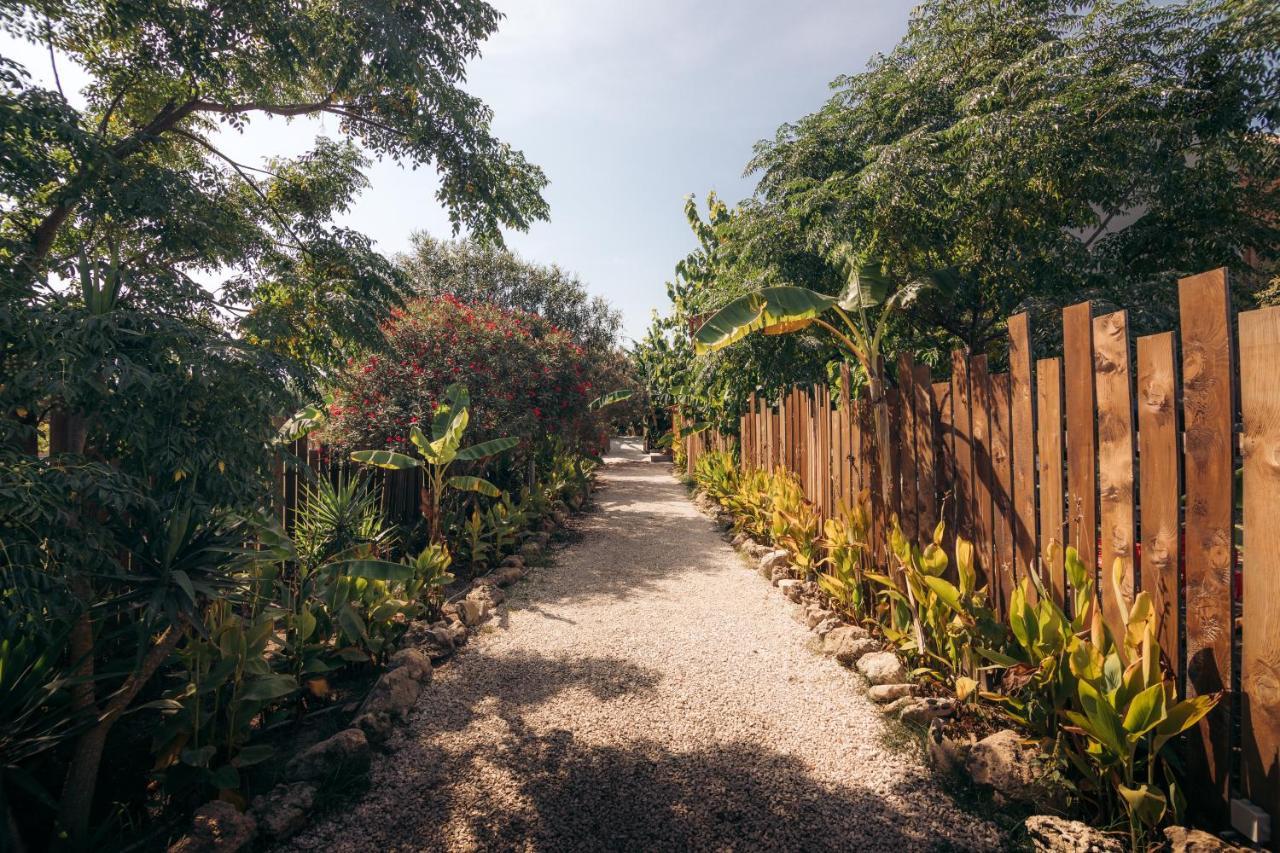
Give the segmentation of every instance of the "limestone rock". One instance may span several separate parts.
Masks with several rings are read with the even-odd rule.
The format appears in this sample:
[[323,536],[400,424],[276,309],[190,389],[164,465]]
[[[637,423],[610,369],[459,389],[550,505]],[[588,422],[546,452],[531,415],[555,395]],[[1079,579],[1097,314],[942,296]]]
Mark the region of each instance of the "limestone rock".
[[539,559],[542,553],[542,547],[535,541],[530,540],[523,543],[520,548],[520,556],[526,563],[533,562]]
[[785,580],[791,578],[789,566],[776,566],[771,570],[770,579],[773,584],[777,585],[779,581]]
[[759,558],[760,572],[766,576],[771,577],[775,569],[780,568],[784,569],[788,566],[789,560],[789,553],[783,549],[775,549],[767,552]]
[[307,781],[276,785],[269,793],[253,799],[251,809],[263,834],[271,840],[280,841],[287,839],[306,826],[308,813],[313,807],[317,790],[316,786]]
[[524,560],[519,554],[512,554],[505,556],[501,562],[501,567],[515,567],[524,568]]
[[743,547],[746,543],[750,541],[749,536],[744,532],[740,532],[735,535],[731,541],[732,546],[736,548]]
[[813,629],[819,638],[824,639],[832,631],[842,626],[842,624],[838,617],[833,616],[825,619],[817,624]]
[[1038,757],[1039,749],[1026,744],[1022,736],[1014,730],[1004,729],[975,743],[966,762],[966,769],[977,784],[989,786],[1004,797],[1014,801],[1036,804],[1056,803],[1057,798],[1044,767]]
[[1170,853],[1233,853],[1237,851],[1247,851],[1249,848],[1229,843],[1208,832],[1179,826],[1165,828],[1164,834]]
[[871,700],[878,703],[888,703],[907,696],[915,696],[917,689],[916,685],[909,683],[900,683],[896,684],[880,684],[869,687],[868,695]]
[[841,642],[835,652],[835,659],[841,664],[847,666],[853,666],[864,656],[877,653],[882,649],[879,641],[868,637],[862,638],[848,638]]
[[907,679],[907,671],[894,652],[878,652],[863,656],[857,662],[857,668],[872,685],[901,683]]
[[943,720],[936,717],[930,724],[928,737],[926,741],[926,750],[930,765],[941,773],[954,773],[964,768],[972,741],[960,741],[954,740],[946,735]]
[[169,847],[169,853],[235,853],[249,846],[257,835],[258,829],[257,823],[252,815],[239,812],[231,803],[214,800],[203,805],[194,812],[191,832]]
[[1125,846],[1082,822],[1046,815],[1035,815],[1025,820],[1025,826],[1034,848],[1039,853],[1123,853]]
[[778,580],[775,584],[783,594],[793,601],[797,599],[799,595],[800,580],[791,578],[783,578]]
[[957,702],[953,699],[932,697],[920,698],[913,697],[911,703],[900,710],[898,716],[902,722],[920,725],[928,725],[935,719],[951,716],[955,711]]
[[285,769],[286,780],[293,782],[312,782],[323,784],[337,779],[364,776],[368,774],[371,762],[371,749],[365,733],[359,728],[348,728],[310,747],[289,761]]

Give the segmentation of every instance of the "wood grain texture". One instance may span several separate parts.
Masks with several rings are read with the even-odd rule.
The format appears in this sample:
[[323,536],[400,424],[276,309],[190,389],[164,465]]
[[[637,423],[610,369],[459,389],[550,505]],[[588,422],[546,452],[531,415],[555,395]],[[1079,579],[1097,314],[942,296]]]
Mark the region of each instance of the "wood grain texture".
[[937,419],[929,370],[926,365],[916,365],[914,378],[915,402],[915,437],[917,464],[918,525],[923,537],[931,536],[938,520],[937,509],[937,485],[936,480],[937,462]]
[[1244,790],[1247,797],[1270,813],[1274,832],[1280,817],[1280,606],[1280,526],[1276,515],[1280,504],[1280,306],[1239,314],[1240,392],[1242,415],[1244,560],[1243,583],[1243,639],[1241,660]]
[[974,492],[973,442],[972,435],[972,401],[969,377],[969,361],[964,351],[959,350],[952,352],[952,450],[955,475],[955,535],[971,540],[975,537],[973,516]]
[[1029,314],[1021,313],[1010,318],[1008,323],[1009,341],[1011,416],[1012,513],[1010,521],[1013,539],[1015,573],[1017,577],[1039,565],[1036,473],[1035,402],[1032,366],[1032,351]]
[[[1187,688],[1192,696],[1220,691],[1231,687],[1232,596],[1231,577],[1233,558],[1233,392],[1228,287],[1225,271],[1219,270],[1179,281],[1183,394],[1185,473],[1185,593],[1187,645]],[[1230,774],[1230,696],[1226,696],[1200,725],[1200,739],[1191,764],[1213,784],[1210,811],[1216,818],[1225,814]]]
[[1076,547],[1085,565],[1096,570],[1097,502],[1095,407],[1091,309],[1089,303],[1079,303],[1063,310],[1063,337],[1064,341],[1063,372],[1065,396],[1067,471],[1068,543]]
[[933,389],[938,421],[937,448],[939,462],[936,475],[939,504],[938,508],[939,518],[945,525],[944,542],[948,549],[953,545],[956,526],[955,509],[956,499],[954,437],[952,396],[952,385],[950,381],[934,383]]
[[1006,616],[1008,599],[1017,577],[1014,557],[1012,496],[1013,478],[1011,454],[1011,378],[1009,374],[1000,374],[989,377],[991,472],[993,513],[994,517],[993,540],[995,597],[993,603],[1002,617]]
[[1125,629],[1122,612],[1113,592],[1113,567],[1117,559],[1123,562],[1119,595],[1123,595],[1125,609],[1131,604],[1135,593],[1135,485],[1133,420],[1127,312],[1120,311],[1093,318],[1094,372],[1097,419],[1099,504],[1103,615],[1116,637]]
[[973,459],[972,502],[969,515],[972,523],[975,551],[978,556],[979,585],[994,585],[993,577],[995,570],[994,551],[993,482],[990,415],[992,407],[987,355],[981,354],[971,357],[969,362],[970,412],[970,427]]
[[900,514],[902,527],[909,540],[915,542],[919,540],[917,487],[918,483],[917,455],[915,445],[915,409],[914,364],[910,354],[904,353],[899,357],[898,368],[900,421],[900,429],[895,432],[895,440],[901,448],[899,458],[901,491]]
[[1066,606],[1064,556],[1067,535],[1065,510],[1063,417],[1061,360],[1057,358],[1037,360],[1037,428],[1041,558],[1048,581],[1046,585],[1058,603]]
[[1142,588],[1151,594],[1160,625],[1159,642],[1169,659],[1180,690],[1185,667],[1180,647],[1181,625],[1179,583],[1181,464],[1177,410],[1175,343],[1173,332],[1140,337],[1137,342],[1137,376],[1139,448],[1139,486],[1141,498],[1141,552],[1140,571]]

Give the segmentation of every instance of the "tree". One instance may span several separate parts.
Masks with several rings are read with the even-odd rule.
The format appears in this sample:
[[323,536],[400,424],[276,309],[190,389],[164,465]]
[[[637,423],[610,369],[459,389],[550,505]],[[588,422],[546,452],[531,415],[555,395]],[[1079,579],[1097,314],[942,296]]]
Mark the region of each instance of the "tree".
[[[1193,0],[1165,5],[1131,0],[1024,0],[996,4],[974,0],[931,0],[915,10],[904,41],[861,73],[839,79],[828,104],[759,145],[748,168],[760,175],[759,202],[794,217],[813,245],[827,248],[846,241],[888,263],[893,274],[906,280],[943,267],[956,270],[954,290],[917,305],[907,316],[915,330],[935,329],[977,351],[1000,337],[1003,319],[1017,309],[1093,297],[1131,308],[1137,327],[1163,325],[1176,319],[1172,294],[1177,275],[1226,264],[1251,288],[1262,282],[1242,260],[1246,248],[1273,259],[1280,248],[1280,149],[1271,136],[1280,121],[1276,67],[1277,11],[1264,0]],[[925,330],[920,343],[927,347],[946,343]]]
[[411,250],[397,259],[415,293],[428,297],[452,296],[467,304],[489,303],[503,309],[538,314],[573,336],[576,342],[594,353],[604,353],[616,347],[621,315],[599,296],[592,297],[578,277],[556,266],[545,266],[529,262],[500,247],[469,240],[442,241],[420,232],[413,235]]
[[[60,90],[35,86],[22,66],[0,57],[0,430],[0,524],[4,586],[40,602],[41,618],[68,625],[64,665],[78,728],[59,802],[58,845],[87,846],[99,767],[109,732],[198,621],[198,614],[226,579],[230,558],[198,543],[222,536],[230,512],[248,512],[263,502],[276,448],[270,422],[312,394],[323,376],[354,355],[383,346],[380,322],[408,293],[403,277],[362,235],[331,223],[361,188],[368,155],[439,168],[439,197],[457,228],[497,243],[502,227],[522,228],[546,215],[541,171],[489,133],[490,110],[459,87],[466,62],[498,24],[498,12],[478,0],[449,3],[329,0],[242,0],[194,4],[169,0],[0,0],[0,28],[46,47],[53,62],[76,63],[89,77],[84,109],[73,107]],[[259,117],[336,116],[342,140],[320,140],[311,153],[259,167],[237,162],[216,146],[215,130],[237,130]],[[34,455],[40,425],[47,424],[50,455]]]

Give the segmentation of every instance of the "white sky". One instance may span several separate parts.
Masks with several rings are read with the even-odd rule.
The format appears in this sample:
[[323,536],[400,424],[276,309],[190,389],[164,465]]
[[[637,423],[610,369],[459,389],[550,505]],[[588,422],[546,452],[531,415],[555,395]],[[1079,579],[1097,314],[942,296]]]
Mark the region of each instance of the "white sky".
[[[509,245],[526,258],[571,269],[624,313],[624,333],[633,338],[643,334],[652,309],[666,310],[665,286],[675,263],[695,245],[682,213],[683,196],[715,190],[729,203],[750,194],[755,182],[741,176],[754,143],[820,106],[828,95],[828,83],[839,74],[859,71],[876,51],[888,52],[904,32],[912,3],[893,0],[753,0],[708,2],[585,0],[492,0],[507,16],[470,70],[466,88],[494,108],[494,134],[518,148],[547,173],[551,220],[507,237]],[[411,171],[385,161],[370,168],[371,186],[340,221],[371,235],[388,255],[407,248],[410,233],[420,229],[445,238],[450,234],[449,220],[434,198],[436,179],[431,169]],[[336,120],[256,120],[245,134],[225,134],[219,145],[245,163],[305,151],[318,131],[336,135]],[[24,62],[37,78],[46,79],[47,56],[37,48],[5,40],[0,49]],[[65,88],[78,86],[74,68],[60,67]]]

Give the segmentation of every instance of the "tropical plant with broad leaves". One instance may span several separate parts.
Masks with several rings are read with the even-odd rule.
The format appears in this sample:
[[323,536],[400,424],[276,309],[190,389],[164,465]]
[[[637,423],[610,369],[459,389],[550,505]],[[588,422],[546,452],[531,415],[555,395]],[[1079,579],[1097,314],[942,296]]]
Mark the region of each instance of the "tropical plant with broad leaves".
[[471,475],[450,475],[449,470],[455,463],[481,461],[516,447],[520,439],[513,437],[496,438],[465,448],[460,447],[468,424],[470,399],[466,387],[454,383],[446,389],[446,399],[436,406],[432,419],[430,439],[416,424],[411,427],[410,439],[420,456],[413,456],[389,450],[365,450],[352,452],[351,457],[354,461],[389,470],[423,470],[425,474],[422,499],[423,514],[427,522],[432,543],[440,543],[443,537],[443,527],[440,516],[440,505],[446,487],[496,498],[502,493],[497,487],[482,477]]
[[[895,468],[889,441],[889,417],[884,395],[885,381],[883,345],[887,331],[896,314],[918,296],[923,289],[944,282],[945,274],[895,285],[885,274],[881,264],[861,257],[846,243],[833,250],[828,260],[844,275],[844,288],[838,296],[830,296],[807,288],[782,284],[748,293],[729,302],[703,323],[694,337],[696,354],[703,355],[723,349],[757,331],[766,335],[784,335],[816,325],[826,330],[863,370],[868,380],[880,466],[883,494],[887,505]],[[824,315],[834,315],[830,321]]]

